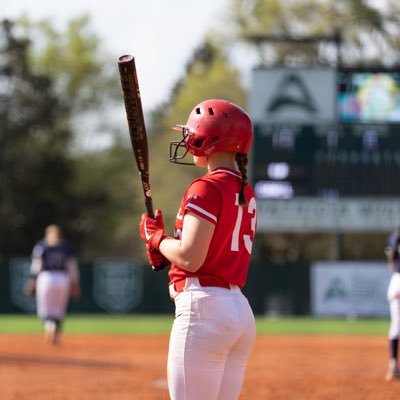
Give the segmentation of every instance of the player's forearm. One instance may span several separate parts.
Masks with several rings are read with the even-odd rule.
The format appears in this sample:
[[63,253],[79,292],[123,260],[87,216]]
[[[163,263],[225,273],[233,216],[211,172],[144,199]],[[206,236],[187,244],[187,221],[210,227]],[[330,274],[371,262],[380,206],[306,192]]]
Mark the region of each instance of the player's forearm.
[[204,261],[205,257],[200,246],[187,246],[180,240],[167,237],[161,241],[160,246],[160,252],[166,257],[174,264],[187,271],[192,272],[196,272],[200,268]]
[[32,261],[31,265],[30,270],[31,275],[36,276],[41,272],[43,263],[41,258],[33,258]]
[[77,259],[74,257],[67,260],[67,268],[70,278],[72,282],[78,282],[80,281],[80,277],[78,263]]

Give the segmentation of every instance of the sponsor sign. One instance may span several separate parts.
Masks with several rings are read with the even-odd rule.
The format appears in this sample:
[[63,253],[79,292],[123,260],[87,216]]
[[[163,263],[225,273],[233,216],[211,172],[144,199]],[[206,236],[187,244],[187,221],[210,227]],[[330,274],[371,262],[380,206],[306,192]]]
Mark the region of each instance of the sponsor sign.
[[367,198],[351,198],[332,200],[308,197],[299,197],[288,200],[268,199],[257,199],[257,210],[258,214],[257,231],[262,232],[336,232],[387,232],[392,230],[394,226],[400,225],[400,200],[393,198],[383,198],[379,199]]
[[375,262],[317,262],[312,265],[311,272],[311,306],[312,314],[316,316],[344,316],[348,317],[367,316],[389,316],[389,306],[386,294],[390,279],[390,275],[386,263]]
[[143,273],[141,265],[128,261],[101,260],[94,263],[93,274],[93,295],[95,303],[109,313],[126,313],[135,308],[142,300],[143,288]]
[[314,124],[332,122],[336,121],[336,70],[328,68],[261,68],[253,70],[250,103],[250,111],[254,123],[299,123]]
[[36,303],[35,299],[29,299],[24,295],[23,291],[26,284],[29,278],[30,274],[30,268],[31,262],[30,258],[15,258],[10,260],[9,266],[10,270],[10,284],[11,302],[16,306],[22,310],[29,313],[34,313],[36,310]]

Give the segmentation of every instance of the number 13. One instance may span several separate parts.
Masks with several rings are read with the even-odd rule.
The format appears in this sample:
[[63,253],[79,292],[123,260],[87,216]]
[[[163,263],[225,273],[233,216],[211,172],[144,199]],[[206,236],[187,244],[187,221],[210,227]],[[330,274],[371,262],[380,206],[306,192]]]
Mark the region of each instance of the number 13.
[[[238,206],[238,212],[236,221],[234,229],[232,235],[231,247],[231,251],[239,251],[239,235],[242,222],[243,214],[243,209],[245,208],[239,205],[239,195],[237,192],[236,197],[235,205]],[[246,207],[248,214],[254,214],[251,220],[251,229],[254,235],[255,234],[256,224],[256,201],[254,197],[252,197],[249,202],[248,206]],[[245,247],[249,254],[251,254],[252,246],[253,243],[250,236],[245,234],[243,236]]]

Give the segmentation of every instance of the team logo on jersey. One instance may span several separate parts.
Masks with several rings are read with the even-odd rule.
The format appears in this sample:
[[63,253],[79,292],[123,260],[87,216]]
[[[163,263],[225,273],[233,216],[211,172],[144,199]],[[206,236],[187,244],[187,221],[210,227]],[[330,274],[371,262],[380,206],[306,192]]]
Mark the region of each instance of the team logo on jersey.
[[10,281],[10,290],[11,300],[14,305],[28,313],[34,313],[36,310],[36,303],[35,299],[29,299],[25,296],[23,291],[26,284],[29,278],[30,274],[30,264],[31,262],[29,258],[15,258],[10,261],[9,271]]
[[93,294],[95,303],[106,311],[112,313],[127,313],[138,305],[142,301],[143,289],[143,282],[142,269],[136,263],[119,261],[105,260],[94,262],[93,277]]

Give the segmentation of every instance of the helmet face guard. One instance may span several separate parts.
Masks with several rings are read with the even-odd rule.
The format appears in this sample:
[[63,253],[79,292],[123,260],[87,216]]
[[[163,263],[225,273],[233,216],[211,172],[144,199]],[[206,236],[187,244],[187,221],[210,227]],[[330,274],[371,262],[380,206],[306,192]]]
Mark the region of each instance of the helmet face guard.
[[194,162],[190,162],[182,161],[186,156],[189,151],[189,146],[185,140],[189,133],[188,129],[182,125],[177,125],[173,130],[181,131],[183,137],[181,140],[171,141],[170,146],[170,152],[169,161],[173,163],[184,165],[195,165]]
[[186,125],[178,125],[172,129],[182,132],[183,138],[179,141],[172,141],[170,147],[170,161],[176,163],[188,165],[194,165],[191,163],[180,161],[189,153],[194,156],[205,157],[214,152],[228,152],[248,154],[253,138],[253,128],[251,120],[244,110],[229,101],[212,99],[204,101],[196,106],[192,111]]

